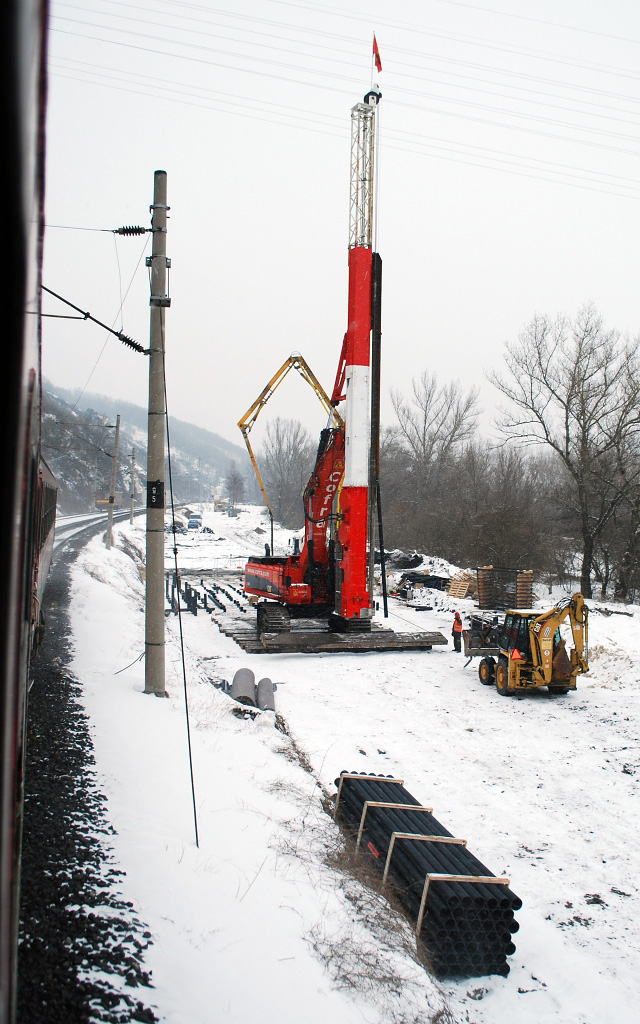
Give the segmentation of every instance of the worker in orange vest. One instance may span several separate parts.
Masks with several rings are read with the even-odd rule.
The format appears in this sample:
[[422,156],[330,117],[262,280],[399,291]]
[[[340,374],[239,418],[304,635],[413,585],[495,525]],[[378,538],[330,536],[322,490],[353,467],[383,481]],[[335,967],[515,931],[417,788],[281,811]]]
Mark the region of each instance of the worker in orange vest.
[[452,630],[452,634],[454,645],[454,651],[460,653],[461,651],[461,642],[463,626],[462,620],[458,611],[455,612]]

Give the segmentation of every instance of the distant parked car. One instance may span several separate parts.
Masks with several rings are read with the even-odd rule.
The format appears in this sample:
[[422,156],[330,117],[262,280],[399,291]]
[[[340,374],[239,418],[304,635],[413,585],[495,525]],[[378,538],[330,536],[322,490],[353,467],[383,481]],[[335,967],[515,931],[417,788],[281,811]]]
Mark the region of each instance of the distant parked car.
[[195,518],[190,518],[187,525],[188,529],[200,529],[200,523],[199,519]]

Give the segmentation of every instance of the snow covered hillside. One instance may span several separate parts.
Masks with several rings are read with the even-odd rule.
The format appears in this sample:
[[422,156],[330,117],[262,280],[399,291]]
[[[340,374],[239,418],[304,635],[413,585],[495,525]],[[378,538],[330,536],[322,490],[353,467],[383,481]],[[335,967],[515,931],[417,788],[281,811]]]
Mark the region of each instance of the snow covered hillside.
[[[98,538],[83,550],[73,568],[74,671],[81,683],[93,733],[99,781],[107,798],[116,856],[126,874],[122,889],[153,935],[145,960],[155,983],[147,1001],[167,1024],[256,1024],[419,1024],[636,1024],[640,991],[640,844],[638,840],[640,609],[590,603],[590,674],[579,677],[577,693],[550,698],[545,691],[508,699],[478,682],[477,669],[449,646],[413,653],[247,655],[204,614],[182,616],[199,846],[195,845],[178,618],[167,617],[167,701],[144,695],[143,525],[126,525],[109,553]],[[386,901],[341,869],[349,862],[327,808],[337,775],[344,770],[394,775],[496,874],[507,875],[523,902],[510,976],[439,982],[431,980],[415,957],[411,928],[387,909]],[[203,505],[203,528],[177,537],[180,569],[241,567],[248,554],[262,552],[269,537],[262,510],[246,508],[234,519]],[[242,666],[274,680],[277,711],[249,716],[217,686]],[[454,608],[468,615],[474,604],[437,595],[433,609],[421,612],[391,598],[389,626],[399,630],[436,629],[449,638]],[[275,553],[285,552],[289,534],[276,532]],[[172,566],[172,538],[168,536],[166,566]]]

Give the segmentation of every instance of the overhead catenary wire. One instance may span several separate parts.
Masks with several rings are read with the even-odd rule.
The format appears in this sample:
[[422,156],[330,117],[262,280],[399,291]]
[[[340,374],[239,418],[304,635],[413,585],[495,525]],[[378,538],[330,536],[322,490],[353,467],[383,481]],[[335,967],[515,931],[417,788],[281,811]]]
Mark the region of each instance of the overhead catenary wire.
[[[639,79],[640,75],[630,69],[619,69],[590,62],[573,61],[563,56],[533,50],[519,49],[456,33],[443,33],[415,22],[399,22],[377,17],[377,23],[386,27],[408,31],[415,35],[422,35],[435,38],[444,38],[449,40],[467,42],[475,46],[496,50],[518,56],[530,57],[568,66],[590,70],[597,70],[619,76]],[[358,21],[368,25],[371,17],[370,13],[347,12],[339,8],[300,2],[302,0],[265,0],[269,3],[328,14],[338,18]]]
[[[175,99],[175,95],[183,95],[198,99],[198,93],[213,100],[222,101],[228,105],[260,110],[265,108],[268,112],[297,119],[308,124],[308,115],[302,108],[298,108],[279,103],[270,102],[262,98],[258,101],[254,98],[245,97],[230,93],[228,89],[223,91],[194,85],[186,82],[179,82],[165,77],[161,78],[127,71],[118,74],[113,68],[68,58],[57,58],[65,62],[62,66],[67,70],[75,70],[90,69],[91,73],[99,78],[104,78],[126,84],[143,84],[151,88],[159,88],[160,92],[168,94],[169,98]],[[335,126],[338,130],[334,133],[336,137],[344,135],[344,125],[341,117],[318,113],[315,124],[322,118],[321,123],[328,127]],[[420,138],[425,137],[413,132],[407,132],[406,130],[389,128],[389,132]],[[429,94],[421,93],[414,90],[408,94],[428,98]],[[176,94],[174,87],[190,90],[192,92],[180,92]],[[558,135],[553,136],[563,141],[578,141],[565,139]],[[394,103],[393,97],[385,102]],[[84,78],[74,79],[70,80],[91,80]],[[158,95],[158,93],[148,94],[143,93],[142,95]],[[85,229],[89,230],[108,230],[106,229]],[[58,65],[52,66],[58,71]],[[129,79],[122,77],[125,73]],[[528,157],[536,162],[535,158]],[[433,139],[432,134],[428,138]],[[511,111],[506,111],[511,115]],[[103,70],[106,74],[102,75]]]
[[[336,40],[350,41],[351,37],[320,30],[316,27],[309,29],[305,27],[242,12],[226,10],[178,0],[158,0],[166,7],[177,7],[178,13],[163,11],[164,16],[194,21],[200,24],[219,24],[212,20],[212,15],[244,22],[249,22],[294,31],[300,34],[311,33]],[[537,24],[552,28],[559,28],[576,33],[638,45],[640,40],[573,25],[567,25],[505,11],[499,11],[453,0],[436,0],[441,3]],[[266,0],[266,2],[309,12],[360,21],[369,25],[371,12],[346,12],[341,8],[289,0]],[[439,33],[431,27],[427,29],[415,22],[391,22],[379,18],[379,23],[389,27],[450,39],[460,39],[460,33]],[[121,0],[102,0],[103,5],[124,7],[128,10],[149,11],[148,7],[128,4]],[[88,8],[62,3],[57,5],[88,13]],[[185,15],[185,10],[197,11],[206,14],[206,18]],[[264,34],[264,29],[253,30],[242,27],[243,32]],[[474,45],[483,42],[473,38]],[[127,17],[121,16],[125,20],[131,20]],[[108,13],[101,9],[101,14]]]
[[[637,135],[613,131],[597,126],[561,120],[503,106],[497,106],[452,96],[444,96],[440,94],[402,87],[401,95],[417,97],[424,100],[446,104],[451,104],[487,112],[493,114],[497,113],[505,117],[525,121],[535,122],[575,132],[602,136],[606,138],[610,138],[636,142]],[[525,103],[553,108],[585,116],[606,119],[607,123],[614,121],[640,128],[640,114],[638,120],[612,117],[610,113],[602,114],[583,111],[564,105],[547,103],[542,100],[524,96]],[[559,141],[576,143],[582,145],[594,145],[580,138],[552,133],[546,133],[546,137]],[[457,116],[446,109],[440,110],[433,107],[421,107],[405,103],[403,105],[425,112],[439,114],[443,116]],[[296,117],[304,121],[305,117],[303,109],[287,108],[282,104],[266,104],[290,111],[287,116]],[[488,124],[509,130],[520,126],[501,123],[492,122],[477,117],[477,122],[481,124]],[[504,96],[504,92],[489,92],[465,85],[461,86],[455,85],[454,87],[476,92],[485,92],[489,95]],[[208,92],[212,95],[216,95],[217,90],[210,90],[184,83],[172,83],[172,84],[194,89],[198,92]],[[165,92],[173,92],[168,88],[167,78],[155,79],[157,89],[161,88]],[[245,97],[241,97],[246,103],[246,108],[250,109],[255,100]],[[404,76],[413,79],[429,81],[439,84],[436,80],[415,76]],[[393,100],[393,95],[387,100],[387,104],[396,105],[402,102],[398,99]],[[227,103],[231,102],[228,98],[229,94],[225,91],[218,94]],[[606,144],[600,144],[601,148],[609,149],[613,151],[622,151]],[[640,156],[640,151],[631,152],[627,151],[628,155]],[[109,69],[112,74],[98,77],[109,77],[114,78],[113,69]],[[506,99],[521,99],[518,97],[505,96]],[[252,73],[251,69],[234,68]],[[277,76],[269,76],[279,81],[284,80]],[[607,112],[617,108],[603,107]],[[331,90],[341,92],[346,94],[346,90]],[[331,118],[337,125],[339,119]],[[95,65],[87,65],[94,71]],[[127,82],[122,78],[115,78],[120,81]],[[311,83],[296,82],[303,85]],[[68,61],[70,63],[80,63],[82,62]],[[396,90],[396,97],[401,94]],[[150,83],[155,80],[150,78]]]
[[[633,179],[602,172],[602,178],[595,177],[597,172],[587,172],[594,175],[590,178],[585,174],[569,174],[574,168],[533,157],[521,157],[516,154],[510,154],[486,148],[487,160],[494,163],[479,163],[479,153],[484,147],[455,142],[440,146],[434,145],[434,142],[445,142],[437,137],[430,138],[399,129],[385,128],[386,150],[426,155],[467,166],[477,166],[512,174],[518,174],[529,178],[567,186],[576,187],[622,198],[636,198],[626,192],[614,191],[614,188],[619,187],[635,191],[640,189]],[[243,117],[263,123],[267,122],[310,132],[340,137],[345,134],[340,130],[332,131],[328,130],[331,126],[327,125],[326,130],[309,125],[307,116],[302,113],[298,115],[286,114],[306,123],[298,125],[268,117],[258,112],[260,105],[253,101],[246,106],[246,112],[234,110],[222,110],[218,107],[213,108],[230,115]],[[488,124],[557,140],[576,143],[611,152],[621,152],[633,157],[640,156],[640,151],[636,153],[630,151],[593,142],[585,142],[521,127],[485,121],[468,116],[448,112],[445,116],[457,117],[482,124]],[[526,173],[527,161],[537,164],[547,164],[548,174],[535,174],[535,166]],[[210,106],[195,102],[189,102],[178,99],[173,95],[168,96],[174,102],[212,110]],[[406,135],[405,146],[396,145],[392,140],[393,134]],[[512,170],[507,166],[495,166],[511,162],[515,168],[518,160],[526,161],[519,165],[526,170]],[[465,147],[469,150],[467,159],[460,159],[461,154],[452,146]],[[154,96],[160,94],[143,92],[122,87],[121,91],[134,92],[146,96]],[[578,181],[566,181],[550,175],[557,174],[578,179]],[[436,152],[425,153],[423,149],[409,148],[409,145],[425,147]],[[511,161],[502,160],[502,156],[496,156],[497,151],[511,157]],[[617,180],[605,180],[617,178],[630,183],[618,186]],[[389,98],[386,105],[393,105],[394,101]],[[59,75],[57,77],[70,77],[70,80],[79,80],[69,76]],[[119,88],[118,86],[106,85],[105,88]],[[450,155],[442,156],[439,150]],[[430,110],[414,106],[414,109]],[[596,187],[605,184],[608,188]],[[225,100],[224,102],[231,105],[231,101]],[[281,103],[272,105],[282,107]],[[94,82],[100,86],[104,83]]]
[[[126,226],[115,229],[101,228],[94,228],[85,226],[71,225],[46,224],[47,230],[55,229],[64,230],[88,231],[90,232],[107,233],[126,236],[147,234],[152,229],[139,226]],[[86,64],[90,67],[92,65]]]
[[[466,66],[486,71],[492,74],[527,79],[537,82],[545,82],[560,88],[574,91],[582,91],[612,96],[617,95],[606,91],[587,86],[580,86],[570,82],[562,82],[557,80],[541,79],[540,76],[527,75],[522,72],[481,65],[460,59],[455,59],[435,53],[428,53],[403,49],[391,46],[388,52],[399,54],[414,55],[422,61],[426,60],[462,66]],[[353,67],[353,55],[351,50],[344,50],[336,51],[335,43],[330,47],[319,46],[317,42],[317,36],[349,42],[353,42],[350,38],[332,33],[322,32],[316,28],[312,30],[305,27],[296,26],[289,23],[275,22],[265,19],[252,18],[246,15],[239,15],[234,12],[217,11],[215,13],[228,17],[241,18],[243,22],[248,20],[274,26],[301,35],[308,35],[312,38],[308,41],[304,44],[317,50],[319,48],[328,50],[332,56],[323,59],[330,59],[335,64],[337,51],[348,56],[348,60],[339,63],[347,63],[349,67]],[[179,27],[180,31],[184,33],[197,31],[198,35],[202,36],[202,30],[192,30],[184,28],[184,6],[190,6],[180,4],[180,15],[166,15],[180,18],[180,26],[164,26],[158,23],[154,12],[153,23],[147,20],[126,18],[116,15],[111,17],[118,17],[126,22],[131,20],[145,24],[153,24],[155,28],[162,27],[174,29]],[[240,39],[236,37],[221,37],[219,33],[215,33],[215,38],[252,45],[266,47],[264,40],[264,29],[259,31],[242,27],[238,29],[245,34],[259,34],[260,42],[255,44],[248,40]],[[624,72],[612,67],[601,66],[602,73],[629,74],[627,75],[637,81],[640,77],[633,71]],[[423,71],[424,65],[409,64],[396,57],[393,63],[393,67],[398,75],[397,69],[401,67],[409,67]],[[535,53],[530,56],[542,61],[555,59],[552,55],[541,53]],[[476,37],[466,37],[466,41],[473,46],[483,45]],[[202,25],[214,25],[218,23],[202,19],[189,19],[187,15],[187,20],[193,20]],[[429,37],[442,35],[446,38],[455,38],[451,35],[434,33],[432,29],[427,32]],[[281,32],[276,35],[269,33],[269,38],[275,38],[282,42]],[[517,56],[528,55],[522,51],[507,50],[507,52],[514,52]],[[421,29],[412,25],[404,26],[413,32]],[[294,50],[284,50],[284,52],[299,54],[299,46]],[[126,29],[113,29],[109,26],[104,26],[109,30],[126,32]],[[635,97],[627,97],[619,96],[618,98],[637,101]],[[172,37],[171,42],[175,45],[179,45],[179,41]],[[316,59],[319,55],[310,53],[306,55]],[[590,65],[585,65],[586,70],[594,70]],[[237,54],[229,54],[241,58],[245,55]],[[75,9],[72,5],[60,5]],[[142,7],[137,7],[136,10],[147,10]],[[79,22],[83,24],[96,24],[89,22]],[[88,13],[85,8],[80,8],[84,13]],[[266,61],[266,63],[277,63],[272,61]],[[146,39],[149,33],[144,33]],[[101,40],[105,42],[114,42],[107,40]],[[114,0],[107,0],[113,4]],[[206,8],[198,8],[204,11]],[[72,21],[76,19],[65,19]]]
[[[528,103],[532,103],[541,106],[549,106],[574,112],[580,114],[584,114],[588,116],[600,116],[596,111],[592,112],[588,110],[582,111],[554,103],[550,103],[546,100],[539,97],[542,95],[539,91],[539,83],[542,82],[550,85],[556,89],[560,89],[574,93],[579,92],[587,92],[593,94],[599,94],[634,102],[636,97],[626,97],[603,90],[598,90],[591,87],[579,86],[571,82],[561,82],[557,80],[541,79],[540,76],[525,75],[520,72],[498,68],[479,65],[468,61],[458,60],[454,60],[434,54],[425,54],[415,51],[400,50],[396,47],[390,47],[390,52],[400,53],[413,54],[423,60],[427,56],[429,60],[433,60],[440,63],[451,63],[455,65],[464,66],[481,70],[493,75],[515,77],[536,83],[538,87],[535,92],[520,86],[515,86],[518,92],[530,92],[529,96],[525,97]],[[606,111],[612,111],[618,109],[609,105],[595,104],[591,101],[585,100],[573,100],[591,106],[597,106]],[[401,61],[396,58],[394,64],[394,68],[403,67],[410,67],[415,69],[424,70],[422,66]],[[328,33],[318,33],[316,29],[313,34],[313,47],[317,49],[316,37],[318,34],[329,37],[349,41],[347,37],[338,36]],[[309,30],[295,26],[285,24],[285,28],[298,34],[303,34]],[[468,78],[471,76],[462,76],[454,72],[443,71],[441,68],[436,69],[442,74],[458,78]],[[455,84],[455,87],[469,90],[475,87],[475,91],[488,92],[488,90],[478,90],[476,86],[461,85]],[[437,81],[437,79],[427,78],[423,74],[419,76],[409,76],[414,78],[418,78],[423,81]],[[184,12],[181,7],[180,20],[180,27],[181,31],[185,31],[183,26]],[[624,123],[636,123],[624,118],[613,118]],[[456,98],[443,97],[442,99],[447,102],[456,102]],[[216,12],[230,17],[235,16],[230,12],[219,12]],[[522,116],[516,111],[507,111],[512,116]],[[255,30],[242,28],[242,32],[246,33],[250,32],[254,34]],[[332,58],[335,62],[335,46],[331,50]],[[191,19],[209,25],[210,21],[204,22],[203,19]],[[263,35],[265,34],[261,31],[261,45],[264,46]],[[471,78],[472,81],[479,82],[483,79]],[[501,92],[492,94],[503,96],[504,90]],[[352,57],[348,62],[350,67],[352,64]],[[350,51],[341,50],[342,54]],[[575,126],[579,129],[584,126]],[[139,7],[138,10],[146,10]],[[280,25],[283,23],[272,23]],[[260,45],[251,43],[249,45]],[[263,22],[264,19],[257,19]],[[272,22],[266,22],[268,25]],[[574,126],[569,125],[572,129]]]
[[[622,97],[609,91],[594,89],[590,86],[583,87],[574,81],[563,82],[551,80],[505,68],[485,67],[474,61],[458,61],[435,54],[421,54],[420,58],[455,67],[464,67],[492,75],[530,81],[534,87],[541,82],[547,82],[552,89],[571,93],[575,98],[569,102],[557,102],[557,94],[541,95],[539,91],[522,96],[526,91],[521,84],[515,87],[518,95],[500,93],[509,103],[522,101],[528,105],[536,104],[536,113],[521,107],[515,109],[509,106],[475,103],[473,107],[469,106],[470,101],[456,95],[436,96],[430,91],[410,90],[412,94],[428,101],[420,105],[409,105],[410,109],[420,110],[428,116],[436,115],[445,119],[448,125],[452,119],[463,120],[504,131],[517,131],[575,146],[594,146],[603,151],[622,153],[634,159],[640,156],[640,152],[611,144],[610,140],[616,139],[634,141],[636,137],[597,124],[593,119],[601,119],[607,116],[605,105],[599,105],[595,111],[592,99],[575,99],[576,94],[587,97],[595,95],[606,95],[633,102],[635,97]],[[574,168],[546,160],[546,166],[541,171],[539,157],[516,153],[508,154],[502,151],[504,158],[493,155],[487,146],[486,159],[481,163],[478,157],[479,147],[468,146],[462,156],[459,151],[466,143],[453,141],[447,146],[442,139],[435,150],[430,139],[428,155],[435,158],[507,173],[594,191],[626,198],[636,198],[635,178],[609,173],[602,169]],[[252,54],[233,53],[229,51],[204,47],[205,52],[223,55],[227,60],[204,60],[197,56],[180,54],[176,52],[180,44],[176,36],[171,36],[172,49],[168,56],[226,68],[244,73],[257,74],[276,82],[293,81],[300,85],[313,87],[313,79],[322,76],[322,88],[335,92],[344,93],[346,88],[326,83],[328,75],[337,83],[355,81],[342,73],[334,74],[316,68],[310,71],[309,67],[268,60]],[[179,4],[180,27],[182,31],[185,10],[206,16],[206,20],[202,17],[187,16],[190,21],[206,26],[210,24],[211,17],[233,19],[242,34],[257,34],[256,25],[282,26],[289,35],[301,36],[305,46],[313,50],[314,63],[319,59],[330,60],[325,55],[330,49],[323,45],[318,46],[314,40],[314,35],[319,35],[324,39],[337,39],[352,42],[349,37],[320,31],[313,34],[308,26],[303,26],[266,19],[258,19],[219,9],[212,9],[192,4]],[[313,128],[309,128],[308,117],[304,110],[286,109],[281,105],[267,106],[268,116],[255,112],[259,104],[254,97],[238,97],[231,102],[228,97],[217,101],[216,109],[231,115],[253,118],[263,121],[268,120],[276,124],[290,124],[291,119],[299,119],[298,129],[320,131],[326,134],[344,135],[338,130],[333,132],[331,120],[325,119],[320,125],[318,117],[314,118]],[[399,76],[411,77],[422,82],[437,81],[430,70],[429,77],[422,74],[406,76],[403,68],[423,70],[417,65],[401,58],[416,53],[411,50],[389,47],[395,58],[391,72],[397,84]],[[405,146],[399,147],[395,144],[396,136],[388,132],[385,122],[385,136],[387,148],[405,152],[415,152],[422,156],[426,155],[424,150],[425,140],[418,135],[417,149],[410,149],[415,143],[408,132],[404,134]],[[194,98],[177,99],[175,93],[164,86],[156,86],[159,91],[146,92],[148,79],[142,88],[138,86],[136,90],[144,95],[166,95],[173,101],[195,106],[209,106]],[[542,112],[547,105],[574,115],[579,118],[589,118],[591,123],[572,122],[559,118],[548,119]],[[555,55],[531,53],[529,56],[539,62],[556,59]],[[599,74],[621,73],[619,69],[602,65],[597,68]],[[258,71],[252,67],[238,66],[238,61],[262,63],[262,70]],[[620,108],[618,121],[636,124],[630,118],[623,116],[632,112]],[[280,74],[280,68],[294,69],[301,74],[301,78]],[[128,46],[132,45],[111,39],[102,39],[105,45]],[[455,82],[456,88],[468,90],[474,87],[461,81],[461,77]],[[266,49],[265,44],[251,42],[252,47],[264,53]],[[387,91],[386,105],[394,105],[393,93]],[[501,113],[502,119],[481,116],[484,111],[490,114]],[[106,0],[112,7],[123,8],[116,0]],[[491,83],[485,92],[496,93],[496,87]],[[453,108],[462,106],[469,110],[468,114]],[[173,20],[178,16],[169,11],[163,11]],[[610,104],[611,115],[616,117],[616,107]],[[584,63],[583,69],[593,72],[594,68]],[[144,12],[148,9],[138,4],[135,9]],[[128,24],[130,19],[118,17],[121,23]],[[201,96],[204,91],[196,86],[196,95]],[[454,72],[444,71],[448,77],[456,77]],[[164,7],[178,9],[170,3],[164,3]],[[145,19],[135,19],[135,23],[141,22],[148,24]],[[340,53],[345,55],[350,51],[340,48]],[[136,33],[128,32],[129,38],[135,38]],[[162,49],[155,51],[164,54],[168,52]],[[631,80],[640,80],[630,73]],[[352,55],[348,66],[353,67]],[[155,52],[149,47],[143,47],[148,51]],[[133,92],[130,83],[126,88]],[[468,40],[476,45],[478,40]],[[335,67],[335,55],[331,61]],[[191,89],[191,85],[183,85],[187,89]],[[546,125],[551,130],[545,131]],[[440,66],[438,72],[443,73]]]
[[[80,400],[85,392],[93,376],[105,350],[108,338],[107,336],[103,345],[91,371],[77,397],[72,409],[76,409]],[[128,295],[138,270],[148,244],[148,239],[145,239],[145,243],[142,249],[130,280],[129,285],[121,302],[118,311],[114,320],[121,314],[124,302]]]
[[[182,54],[175,51],[177,46],[190,51],[195,50],[229,58],[236,58],[244,61],[332,78],[350,81],[356,81],[349,76],[337,74],[335,70],[325,70],[292,64],[271,58],[245,53],[238,54],[228,50],[173,38],[106,26],[71,18],[58,17],[60,21],[101,29],[114,34],[123,34],[133,38],[140,37],[150,41],[169,44],[173,47],[170,51],[156,50],[152,47],[76,32],[53,25],[51,31],[83,38],[87,38],[110,45],[140,50],[178,59],[189,60],[225,67],[231,70],[252,72],[252,69],[220,64],[215,60],[206,61],[202,58],[194,57],[192,53]],[[640,74],[636,74],[629,70],[618,70],[614,68],[585,65],[569,62],[543,55],[507,50],[511,54],[560,63],[566,63],[581,70],[585,70],[627,79],[631,81],[640,81]],[[305,57],[353,68],[353,59],[342,60],[333,56],[327,56],[305,53]],[[469,62],[457,60],[434,53],[419,53],[420,58],[448,63],[465,64]],[[290,50],[283,47],[270,47],[270,49],[299,56],[299,48]],[[478,41],[473,39],[474,45],[483,45]],[[274,76],[284,81],[289,81],[281,76]],[[403,72],[395,71],[396,75],[402,76]]]
[[612,34],[588,29],[583,26],[571,25],[555,22],[507,11],[500,11],[478,5],[466,3],[461,0],[435,0],[435,2],[451,6],[475,10],[496,15],[500,17],[515,19],[554,28],[561,28],[568,31],[621,41],[640,45],[640,40],[619,36]]

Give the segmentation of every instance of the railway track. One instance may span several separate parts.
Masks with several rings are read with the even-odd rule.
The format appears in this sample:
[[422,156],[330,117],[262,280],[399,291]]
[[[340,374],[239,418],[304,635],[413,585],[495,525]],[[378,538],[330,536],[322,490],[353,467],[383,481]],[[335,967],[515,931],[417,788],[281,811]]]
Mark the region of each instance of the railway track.
[[[53,557],[57,558],[69,541],[81,538],[84,535],[90,536],[107,526],[108,513],[98,512],[96,513],[83,513],[76,515],[56,518],[53,552]],[[114,513],[113,519],[114,523],[129,519],[130,513],[128,509]],[[134,516],[139,516],[145,514],[146,508],[139,508],[134,510]]]

